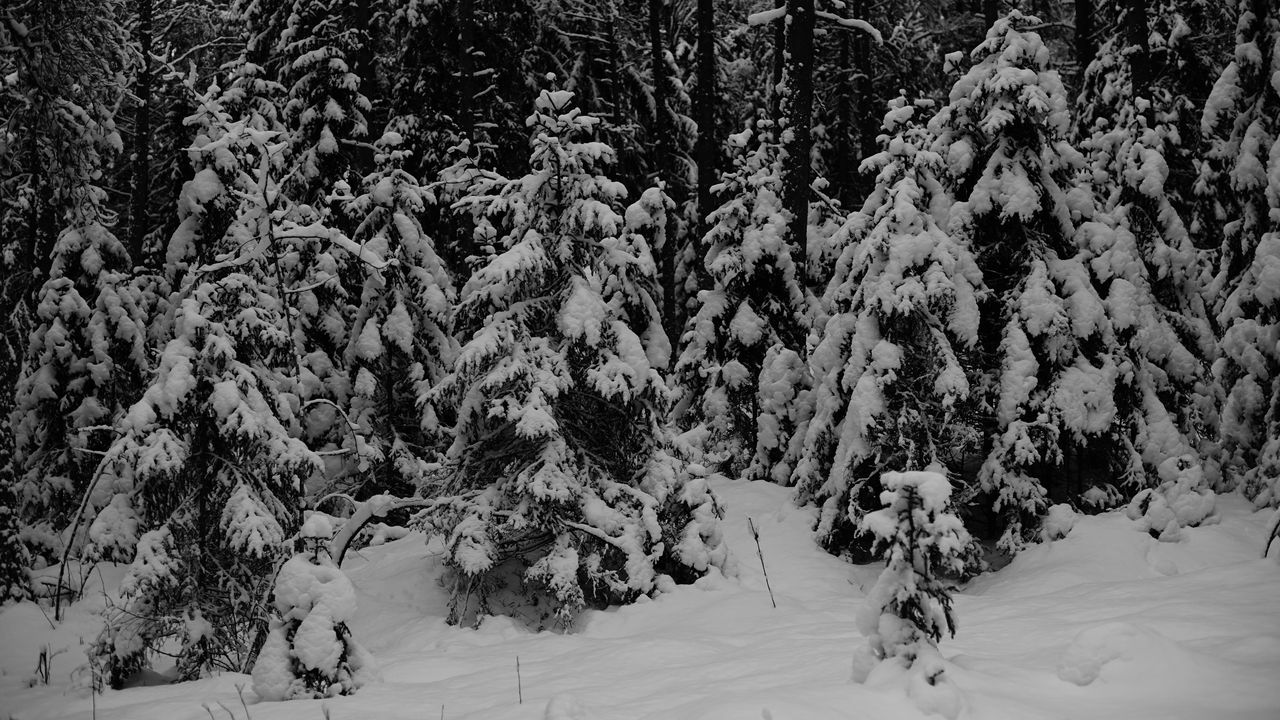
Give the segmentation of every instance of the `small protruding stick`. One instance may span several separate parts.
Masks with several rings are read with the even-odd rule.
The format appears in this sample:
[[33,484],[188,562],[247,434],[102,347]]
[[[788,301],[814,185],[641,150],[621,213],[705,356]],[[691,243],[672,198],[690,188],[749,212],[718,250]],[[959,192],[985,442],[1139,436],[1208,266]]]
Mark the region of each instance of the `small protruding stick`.
[[758,528],[752,518],[748,517],[749,527],[757,546],[757,550],[765,580],[773,608],[777,609],[776,601],[773,594],[767,571],[760,541],[760,537]]
[[516,663],[518,687],[519,704],[523,704],[523,697],[521,673],[520,663],[518,655],[516,657]]

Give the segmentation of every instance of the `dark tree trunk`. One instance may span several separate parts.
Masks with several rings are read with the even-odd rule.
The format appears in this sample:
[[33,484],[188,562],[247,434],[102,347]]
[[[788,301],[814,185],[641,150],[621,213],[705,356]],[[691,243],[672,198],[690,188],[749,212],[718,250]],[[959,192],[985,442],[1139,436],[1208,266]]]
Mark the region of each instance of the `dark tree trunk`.
[[[654,137],[653,147],[655,158],[653,165],[655,179],[665,185],[668,193],[674,190],[671,176],[672,158],[671,140],[674,131],[668,106],[668,78],[663,29],[663,0],[648,0],[648,33],[649,37],[654,113],[653,123]],[[661,284],[663,295],[662,309],[664,322],[669,337],[674,337],[680,325],[676,303],[675,257],[678,250],[669,222],[662,248],[656,248],[660,253]]]
[[811,121],[813,101],[812,69],[814,53],[814,0],[788,0],[788,53],[784,113],[790,136],[785,146],[784,173],[784,205],[791,215],[789,231],[790,239],[796,249],[796,259],[799,279],[807,285],[807,220],[811,181],[810,153],[812,145],[812,132]]
[[706,217],[712,211],[713,203],[711,188],[717,179],[717,140],[715,119],[716,89],[715,10],[714,0],[698,0],[697,13],[697,81],[694,102],[698,134],[695,152],[698,178],[697,199],[698,224],[695,239],[697,254],[695,265],[700,266],[702,259],[701,238],[707,229]]
[[152,26],[153,20],[153,0],[139,0],[137,34],[142,61],[135,89],[138,103],[135,113],[135,124],[130,211],[130,230],[128,248],[131,262],[136,266],[147,266],[144,258],[145,238],[150,228],[148,211],[152,182],[150,152],[153,136],[151,124],[151,109],[153,93],[153,79],[151,61],[153,46]]
[[991,28],[999,18],[1001,14],[1001,9],[999,0],[983,0],[983,11],[984,19],[987,29]]
[[474,0],[459,0],[457,19],[459,27],[459,94],[458,125],[463,133],[470,136],[476,122],[474,108],[476,90],[474,86],[475,72],[474,55],[475,35]]
[[841,32],[839,36],[839,58],[837,72],[840,78],[836,86],[837,131],[835,135],[834,144],[833,180],[837,196],[844,203],[850,202],[854,193],[853,185],[858,163],[853,146],[854,127],[853,114],[853,97],[855,80],[858,70],[853,67],[852,46],[853,41],[848,32]]
[[1075,46],[1081,77],[1094,59],[1096,52],[1096,47],[1094,39],[1094,16],[1095,8],[1093,0],[1075,0]]
[[[780,99],[782,94],[781,89],[787,52],[787,28],[785,16],[775,21],[773,25],[774,40],[773,57],[773,63],[770,86],[768,90],[768,96],[770,103],[770,114],[775,120],[780,119],[781,106]],[[788,5],[788,0],[776,0],[775,8],[782,8]]]
[[[1122,23],[1130,69],[1134,97],[1149,99],[1151,78],[1146,7],[1146,0],[1124,0]],[[1150,114],[1150,108],[1146,114]]]

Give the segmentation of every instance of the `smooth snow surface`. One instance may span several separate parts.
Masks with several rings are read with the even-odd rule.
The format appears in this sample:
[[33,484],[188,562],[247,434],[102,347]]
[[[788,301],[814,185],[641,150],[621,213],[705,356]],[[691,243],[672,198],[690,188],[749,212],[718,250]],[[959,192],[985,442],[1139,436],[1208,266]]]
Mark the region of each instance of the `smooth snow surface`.
[[[344,567],[358,591],[359,611],[351,630],[378,660],[382,676],[350,697],[258,704],[246,675],[230,674],[193,683],[107,692],[96,699],[100,720],[199,720],[214,716],[245,718],[235,686],[243,686],[253,720],[316,720],[326,707],[332,720],[435,720],[494,720],[824,720],[928,718],[894,683],[857,685],[850,682],[852,653],[860,641],[853,619],[881,567],[849,565],[817,549],[810,532],[815,510],[792,507],[788,489],[770,484],[720,481],[713,486],[729,507],[724,529],[737,557],[737,578],[713,577],[630,607],[584,614],[576,634],[533,633],[505,618],[489,618],[476,630],[446,626],[446,592],[439,584],[438,546],[425,547],[417,534],[351,555]],[[977,579],[956,597],[957,636],[940,644],[948,675],[961,694],[960,718],[1026,720],[1053,718],[1092,720],[1277,720],[1280,705],[1280,562],[1259,559],[1269,517],[1233,494],[1217,499],[1221,523],[1185,529],[1182,542],[1158,542],[1121,513],[1077,517],[1068,538],[1029,547],[1003,570]],[[92,718],[82,646],[94,639],[100,594],[91,592],[54,632],[34,604],[22,603],[0,613],[0,719]],[[54,649],[50,686],[27,687],[40,646]],[[746,518],[757,524],[778,608],[772,610]],[[86,585],[113,587],[123,573],[106,565]],[[525,703],[518,704],[517,656]]]

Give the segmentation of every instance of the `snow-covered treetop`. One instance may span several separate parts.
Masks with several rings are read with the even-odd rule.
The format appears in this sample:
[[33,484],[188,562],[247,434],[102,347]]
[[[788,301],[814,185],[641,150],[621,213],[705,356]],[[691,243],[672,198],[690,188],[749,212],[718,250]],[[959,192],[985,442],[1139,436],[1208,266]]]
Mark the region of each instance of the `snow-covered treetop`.
[[953,85],[948,102],[929,124],[938,136],[934,148],[943,158],[957,186],[957,197],[967,197],[967,203],[955,208],[960,218],[996,212],[1000,218],[1019,218],[1027,222],[1041,212],[1049,212],[1060,223],[1064,236],[1071,236],[1071,221],[1059,183],[1083,164],[1080,154],[1065,140],[1070,127],[1069,106],[1061,78],[1049,65],[1049,51],[1038,34],[1026,29],[1041,22],[1015,9],[994,24],[983,41],[972,53],[973,66]]

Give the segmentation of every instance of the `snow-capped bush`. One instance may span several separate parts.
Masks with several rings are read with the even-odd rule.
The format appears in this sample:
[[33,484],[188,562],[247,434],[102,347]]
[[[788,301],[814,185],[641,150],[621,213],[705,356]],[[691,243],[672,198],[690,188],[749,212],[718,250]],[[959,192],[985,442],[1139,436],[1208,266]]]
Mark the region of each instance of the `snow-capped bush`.
[[1181,528],[1200,525],[1213,518],[1216,501],[1215,493],[1207,488],[1200,465],[1192,455],[1167,459],[1159,468],[1161,483],[1158,487],[1145,489],[1138,493],[1126,508],[1126,514],[1154,537],[1164,542],[1176,542],[1182,538]]
[[1043,538],[1049,541],[1063,539],[1070,533],[1078,519],[1078,515],[1070,505],[1063,503],[1050,506],[1042,522],[1041,527]]
[[253,689],[261,699],[271,701],[328,697],[351,694],[374,677],[375,668],[372,656],[352,639],[348,623],[356,612],[355,588],[329,557],[326,545],[334,533],[327,517],[317,513],[309,517],[298,533],[305,548],[284,564],[276,578],[274,588],[274,610],[270,632],[252,669]]

